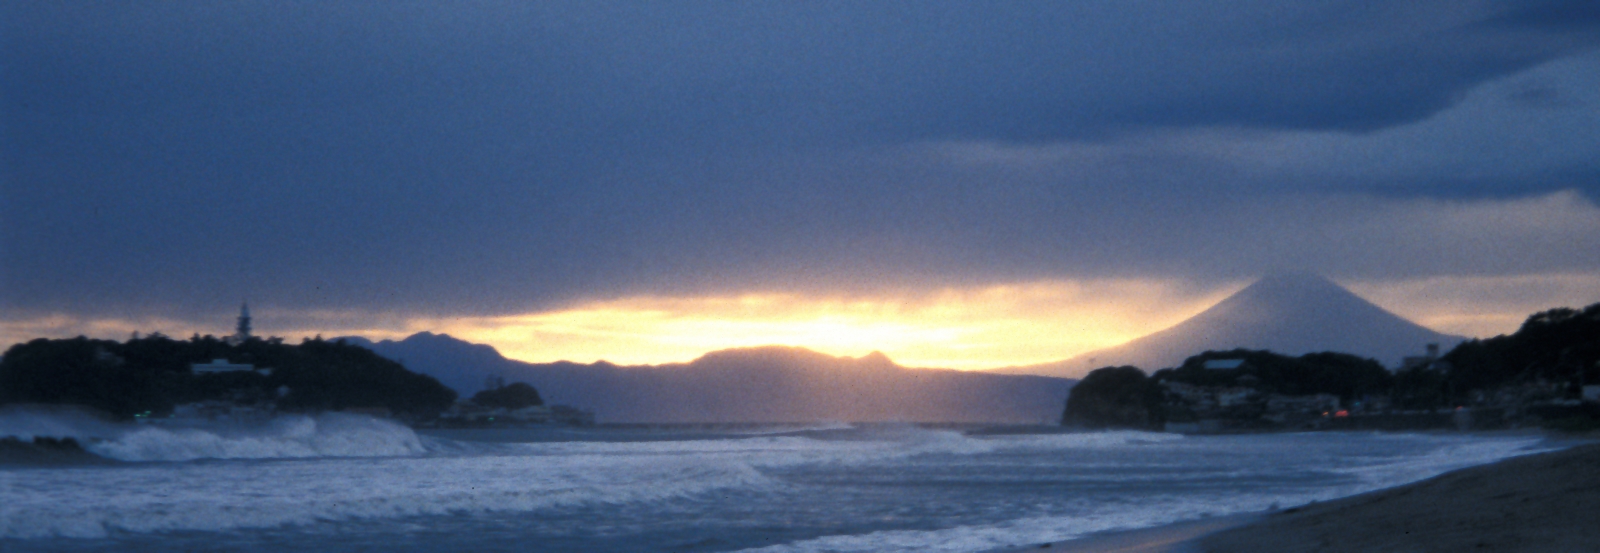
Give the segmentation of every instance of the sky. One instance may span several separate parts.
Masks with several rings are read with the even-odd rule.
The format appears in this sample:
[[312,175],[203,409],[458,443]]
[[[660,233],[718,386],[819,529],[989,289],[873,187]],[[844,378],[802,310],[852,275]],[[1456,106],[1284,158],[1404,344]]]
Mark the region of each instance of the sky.
[[784,343],[852,357],[880,349],[902,364],[972,369],[1056,361],[1172,326],[1267,273],[1319,272],[1390,310],[1441,331],[1480,337],[1512,332],[1534,310],[1600,302],[1600,6],[1591,1],[1085,1],[1075,2],[472,2],[0,2],[0,342],[82,335],[121,339],[133,332],[229,334],[241,301],[250,301],[258,334],[397,337],[428,329],[491,345],[520,360],[679,362],[719,348]]

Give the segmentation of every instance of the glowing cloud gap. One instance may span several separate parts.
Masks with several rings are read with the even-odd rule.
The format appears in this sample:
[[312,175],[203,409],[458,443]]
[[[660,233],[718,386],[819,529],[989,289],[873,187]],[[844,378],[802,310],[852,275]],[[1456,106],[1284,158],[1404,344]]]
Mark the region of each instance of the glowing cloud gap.
[[[1102,279],[1043,281],[925,291],[908,290],[874,296],[837,294],[828,296],[772,292],[687,297],[641,296],[586,302],[547,312],[485,317],[421,317],[406,313],[320,310],[296,311],[263,306],[254,310],[261,334],[289,338],[360,335],[375,340],[400,339],[420,331],[447,333],[467,341],[492,345],[509,358],[530,362],[605,360],[621,364],[657,364],[689,361],[713,350],[787,344],[838,356],[858,357],[880,350],[902,366],[977,369],[1049,363],[1118,344],[1170,326],[1200,312],[1243,287],[1246,281],[1211,288],[1180,280]],[[1449,277],[1349,281],[1350,289],[1391,311],[1442,332],[1482,337],[1514,331],[1529,313],[1553,307],[1586,305],[1600,300],[1600,276],[1578,272],[1511,276]],[[89,318],[44,313],[0,322],[0,337],[7,345],[39,337],[88,336],[122,341],[132,333],[159,331],[182,340],[194,333],[220,335],[231,331],[233,312],[223,308],[213,320],[189,321],[164,318]]]
[[637,297],[585,304],[554,312],[482,319],[439,321],[438,329],[469,341],[493,344],[509,357],[527,361],[569,360],[583,362],[605,360],[625,364],[648,364],[688,360],[717,349],[771,345],[795,345],[838,356],[858,356],[880,350],[905,366],[975,369],[1045,362],[1139,336],[1148,328],[1174,322],[1203,309],[1230,291],[1194,291],[1178,281],[1104,280],[1100,281],[1050,281],[873,297],[815,297],[786,293],[762,293],[691,298]]

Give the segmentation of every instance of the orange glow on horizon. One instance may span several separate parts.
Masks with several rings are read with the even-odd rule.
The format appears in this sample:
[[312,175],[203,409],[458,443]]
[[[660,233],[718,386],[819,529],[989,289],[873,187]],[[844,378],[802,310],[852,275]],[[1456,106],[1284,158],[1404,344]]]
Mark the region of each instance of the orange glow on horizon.
[[1443,333],[1483,338],[1515,332],[1530,314],[1558,307],[1582,308],[1600,301],[1600,275],[1569,273],[1508,276],[1447,276],[1395,281],[1353,281],[1342,283],[1353,292],[1413,322]]
[[[293,342],[304,336],[363,336],[374,340],[399,339],[428,330],[491,346],[510,358],[530,362],[570,361],[586,363],[602,360],[627,365],[685,362],[719,349],[773,345],[797,346],[836,356],[857,357],[880,350],[901,366],[973,370],[1056,362],[1161,330],[1202,311],[1247,284],[1242,282],[1219,288],[1197,288],[1178,280],[1105,279],[1101,280],[1057,280],[869,295],[813,295],[779,292],[757,292],[696,297],[639,296],[586,302],[550,311],[514,315],[473,317],[420,317],[405,313],[255,308],[256,328],[263,335],[283,336]],[[1500,277],[1440,277],[1391,281],[1340,281],[1354,292],[1395,313],[1441,332],[1483,337],[1513,332],[1530,313],[1554,307],[1582,307],[1600,300],[1600,274],[1555,274]],[[231,305],[213,320],[185,321],[162,318],[92,318],[50,314],[0,320],[0,337],[7,345],[41,337],[61,338],[81,335],[116,340],[157,331],[182,340],[195,333],[221,335],[232,332],[234,312]]]
[[1179,285],[1158,281],[1052,281],[872,297],[812,297],[788,293],[750,293],[737,295],[681,298],[647,296],[596,302],[551,312],[467,320],[439,320],[437,330],[471,341],[493,344],[509,357],[531,362],[605,360],[620,364],[654,364],[689,361],[705,353],[725,348],[782,345],[803,347],[831,355],[857,357],[879,350],[903,366],[972,370],[1036,364],[1063,360],[1085,352],[1123,342],[1188,318],[1234,290],[1191,292]]
[[[1126,341],[1176,323],[1208,307],[1238,288],[1197,290],[1179,281],[1110,280],[1048,281],[865,296],[808,296],[794,293],[762,292],[696,297],[641,296],[589,302],[547,312],[487,317],[418,317],[395,313],[321,310],[298,311],[259,306],[254,310],[259,333],[286,337],[292,342],[307,336],[362,336],[373,340],[400,339],[427,330],[494,347],[507,357],[528,362],[570,361],[588,363],[603,360],[625,365],[687,362],[709,352],[728,348],[779,345],[802,347],[830,355],[856,357],[880,350],[901,366],[977,370],[1053,362]],[[135,330],[147,334],[155,330],[179,339],[198,334],[224,335],[232,331],[234,312],[220,312],[215,321],[200,322],[159,319],[85,319],[59,315],[0,322],[0,338],[65,337],[81,334],[122,341]],[[269,321],[293,322],[288,329]]]

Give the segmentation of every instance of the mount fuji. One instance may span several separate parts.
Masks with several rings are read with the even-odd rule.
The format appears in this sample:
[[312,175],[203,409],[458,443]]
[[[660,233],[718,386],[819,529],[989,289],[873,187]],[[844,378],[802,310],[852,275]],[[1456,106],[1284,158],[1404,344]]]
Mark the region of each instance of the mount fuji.
[[1373,358],[1388,366],[1397,366],[1403,357],[1422,354],[1428,344],[1439,344],[1445,351],[1467,338],[1439,333],[1403,318],[1373,304],[1329,280],[1318,275],[1297,273],[1265,277],[1203,312],[1172,327],[1116,346],[1091,352],[1060,362],[1001,370],[1006,373],[1077,377],[1097,367],[1131,365],[1150,371],[1176,366],[1188,357],[1210,350],[1263,349],[1291,356],[1323,351],[1343,352]]

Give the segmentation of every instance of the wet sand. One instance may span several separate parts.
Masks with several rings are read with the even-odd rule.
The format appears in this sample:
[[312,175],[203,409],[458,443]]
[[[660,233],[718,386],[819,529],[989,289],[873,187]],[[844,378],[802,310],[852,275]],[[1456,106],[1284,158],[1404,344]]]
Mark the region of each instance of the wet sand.
[[1154,528],[1099,534],[1076,540],[1003,549],[990,553],[1014,553],[1036,551],[1083,553],[1250,553],[1263,552],[1308,553],[1363,551],[1398,552],[1600,552],[1600,443],[1561,451],[1513,458],[1487,465],[1463,469],[1412,484],[1266,514],[1220,517]]
[[1413,484],[1273,513],[1256,523],[1215,533],[1198,540],[1199,550],[1207,553],[1379,551],[1422,552],[1565,552],[1600,551],[1600,443],[1549,453],[1514,458],[1488,465],[1463,469]]
[[1046,552],[1051,553],[1199,553],[1195,539],[1224,529],[1239,526],[1259,519],[1260,515],[1251,514],[1211,518],[1184,522],[1152,528],[1101,533],[1073,540],[1000,549],[988,553]]

